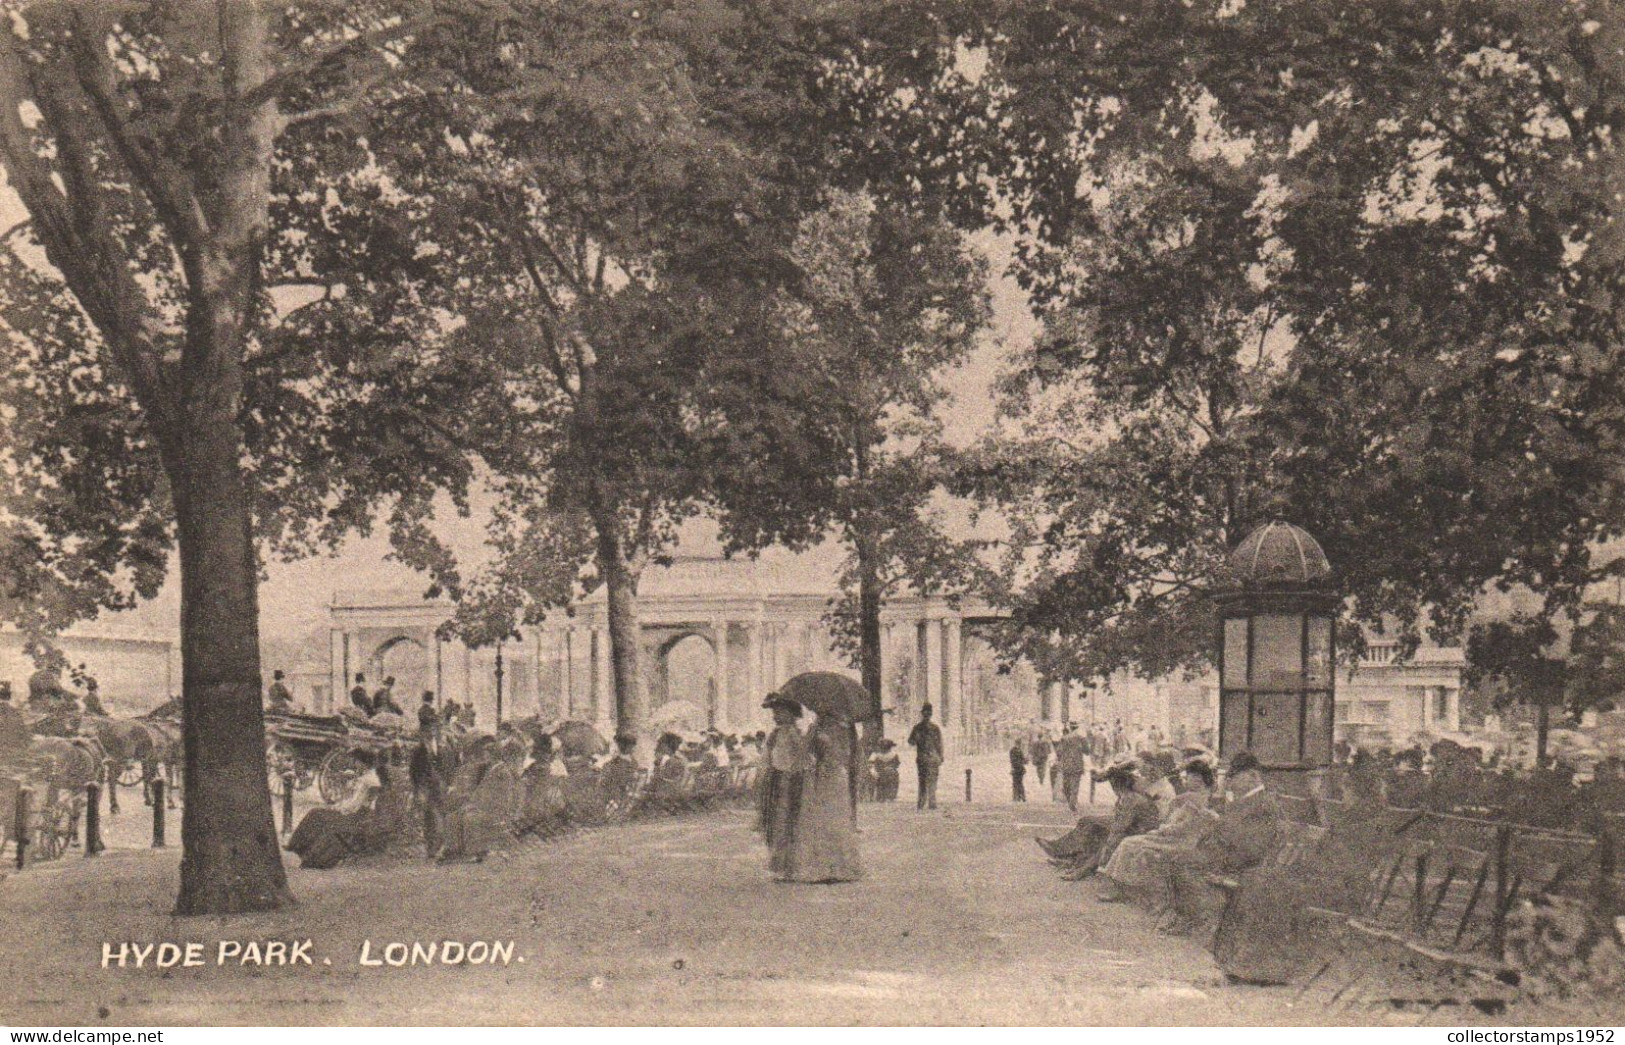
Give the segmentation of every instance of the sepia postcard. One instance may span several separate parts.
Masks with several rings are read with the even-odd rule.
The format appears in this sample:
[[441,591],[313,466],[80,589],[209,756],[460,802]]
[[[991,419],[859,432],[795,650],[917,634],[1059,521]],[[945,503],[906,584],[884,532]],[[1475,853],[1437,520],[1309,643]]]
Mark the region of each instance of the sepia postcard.
[[0,1019],[15,1028],[548,1026],[1560,1027],[1589,1044],[1625,1022],[1625,0],[83,0],[7,0],[0,31]]

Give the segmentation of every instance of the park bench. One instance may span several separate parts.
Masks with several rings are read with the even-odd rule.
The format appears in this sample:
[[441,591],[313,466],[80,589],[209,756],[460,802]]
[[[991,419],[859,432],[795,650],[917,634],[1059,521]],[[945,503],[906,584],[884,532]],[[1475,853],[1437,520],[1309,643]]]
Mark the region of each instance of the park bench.
[[[1263,866],[1274,868],[1287,868],[1298,866],[1315,853],[1327,834],[1326,828],[1318,823],[1318,813],[1314,801],[1309,799],[1278,795],[1277,800],[1285,816],[1280,844]],[[1208,884],[1229,896],[1237,891],[1242,883],[1235,875],[1215,874],[1207,877]]]
[[1397,829],[1394,844],[1374,861],[1367,894],[1345,923],[1356,936],[1389,945],[1443,967],[1505,979],[1511,971],[1506,958],[1506,918],[1520,900],[1540,896],[1583,896],[1596,886],[1598,842],[1589,836],[1464,817],[1417,811]]

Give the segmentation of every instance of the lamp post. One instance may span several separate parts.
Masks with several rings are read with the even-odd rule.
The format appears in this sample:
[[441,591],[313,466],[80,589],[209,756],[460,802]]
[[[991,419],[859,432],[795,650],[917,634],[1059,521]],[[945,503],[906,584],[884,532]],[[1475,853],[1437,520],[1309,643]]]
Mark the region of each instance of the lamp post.
[[1219,595],[1220,755],[1226,758],[1248,750],[1273,774],[1296,776],[1325,768],[1333,761],[1335,616],[1339,599],[1329,588],[1330,566],[1318,542],[1304,530],[1276,519],[1255,530],[1238,545],[1230,556],[1230,587]]

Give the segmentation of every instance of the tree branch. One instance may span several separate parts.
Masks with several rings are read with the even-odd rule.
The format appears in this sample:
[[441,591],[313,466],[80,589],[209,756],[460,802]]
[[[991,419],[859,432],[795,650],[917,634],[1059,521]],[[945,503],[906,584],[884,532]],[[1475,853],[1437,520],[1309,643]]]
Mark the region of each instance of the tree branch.
[[[72,117],[50,90],[36,90],[12,26],[0,22],[0,151],[11,185],[31,215],[33,226],[47,257],[101,335],[159,434],[169,431],[175,407],[156,357],[149,303],[136,284],[109,230],[97,193],[101,191],[89,168],[88,144],[72,130]],[[19,106],[25,98],[33,100],[44,118],[64,170],[60,188],[49,166],[35,152],[32,132],[20,121]]]
[[129,114],[118,98],[115,78],[104,51],[106,31],[91,25],[83,7],[75,8],[75,30],[70,41],[75,57],[76,79],[118,155],[152,205],[180,253],[190,283],[197,283],[200,251],[208,235],[208,223],[185,172],[135,140],[129,124]]
[[440,20],[439,14],[432,14],[418,19],[406,19],[397,24],[359,33],[355,36],[307,56],[278,70],[240,98],[240,102],[245,109],[252,109],[273,99],[287,88],[306,81],[333,64],[375,46],[381,46],[399,40],[434,24]]

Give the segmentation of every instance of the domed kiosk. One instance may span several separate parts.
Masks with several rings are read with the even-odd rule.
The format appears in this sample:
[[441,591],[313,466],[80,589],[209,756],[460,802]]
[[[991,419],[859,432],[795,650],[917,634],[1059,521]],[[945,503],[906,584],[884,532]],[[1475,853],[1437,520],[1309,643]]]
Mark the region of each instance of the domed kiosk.
[[1217,597],[1220,622],[1220,754],[1225,757],[1249,750],[1270,770],[1316,770],[1333,762],[1335,617],[1338,599],[1330,587],[1331,567],[1320,545],[1305,529],[1274,519],[1250,533],[1231,553],[1225,587]]

